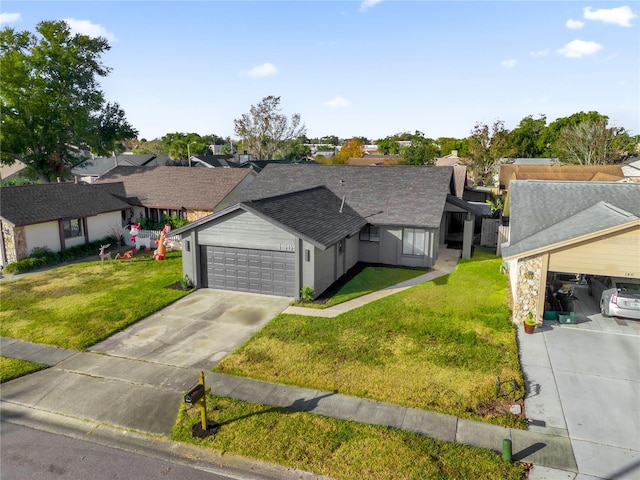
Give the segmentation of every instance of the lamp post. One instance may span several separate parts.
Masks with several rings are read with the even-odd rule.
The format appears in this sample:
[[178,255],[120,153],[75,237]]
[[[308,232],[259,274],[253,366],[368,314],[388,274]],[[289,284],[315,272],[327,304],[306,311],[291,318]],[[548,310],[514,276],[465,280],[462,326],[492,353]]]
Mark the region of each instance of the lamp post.
[[189,142],[187,146],[188,150],[188,166],[190,167],[192,166],[191,161],[190,149],[190,145],[194,143],[198,143],[195,141],[191,141],[193,142]]

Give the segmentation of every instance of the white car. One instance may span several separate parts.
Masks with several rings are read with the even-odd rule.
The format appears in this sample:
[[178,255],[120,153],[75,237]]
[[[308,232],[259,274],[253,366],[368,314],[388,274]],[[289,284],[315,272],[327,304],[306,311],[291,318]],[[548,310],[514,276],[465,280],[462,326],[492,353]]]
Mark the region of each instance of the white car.
[[597,276],[592,276],[587,279],[588,285],[588,293],[597,299],[600,298],[600,309],[603,316],[609,316],[622,317],[640,320],[640,279],[634,278]]

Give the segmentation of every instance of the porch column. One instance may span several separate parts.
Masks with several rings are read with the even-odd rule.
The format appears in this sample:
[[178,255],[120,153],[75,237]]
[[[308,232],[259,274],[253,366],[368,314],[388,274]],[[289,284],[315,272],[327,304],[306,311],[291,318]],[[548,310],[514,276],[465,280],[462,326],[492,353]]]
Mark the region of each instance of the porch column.
[[468,214],[464,222],[463,239],[462,258],[467,259],[471,259],[471,253],[473,241],[474,226],[474,222],[473,215]]

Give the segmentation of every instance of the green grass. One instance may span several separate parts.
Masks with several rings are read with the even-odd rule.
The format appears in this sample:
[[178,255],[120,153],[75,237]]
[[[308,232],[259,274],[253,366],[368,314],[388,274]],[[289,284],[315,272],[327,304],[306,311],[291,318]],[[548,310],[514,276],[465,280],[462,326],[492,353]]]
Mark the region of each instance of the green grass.
[[153,261],[148,254],[140,253],[130,261],[115,261],[102,263],[98,260],[72,264],[33,274],[15,281],[1,284],[0,311],[0,335],[13,338],[71,349],[82,350],[186,295],[187,291],[164,288],[180,281],[182,274],[182,260],[180,252],[169,252],[164,261]]
[[327,308],[368,294],[397,284],[424,274],[426,271],[421,270],[383,267],[366,267],[340,289],[337,293],[324,303],[321,304],[308,302],[296,302],[294,305],[312,308]]
[[40,364],[17,359],[9,358],[0,356],[0,383],[6,382],[19,377],[47,368],[48,366]]
[[472,261],[460,261],[455,272],[332,318],[280,314],[232,355],[219,364],[216,371],[234,375],[340,393],[444,413],[501,425],[526,428],[525,416],[514,416],[507,411],[511,401],[506,390],[499,399],[494,398],[496,377],[507,383],[515,379],[519,386],[517,396],[522,399],[524,393],[523,380],[519,365],[515,328],[510,321],[510,311],[507,305],[507,280],[500,272],[501,259],[478,249]]
[[407,479],[508,479],[519,480],[525,477],[526,468],[523,464],[505,462],[498,455],[487,450],[434,440],[423,436],[389,428],[341,420],[217,397],[207,396],[208,421],[222,425],[218,433],[205,439],[192,438],[192,426],[200,422],[200,408],[182,406],[173,430],[173,439],[239,455],[253,458],[338,479],[370,480]]

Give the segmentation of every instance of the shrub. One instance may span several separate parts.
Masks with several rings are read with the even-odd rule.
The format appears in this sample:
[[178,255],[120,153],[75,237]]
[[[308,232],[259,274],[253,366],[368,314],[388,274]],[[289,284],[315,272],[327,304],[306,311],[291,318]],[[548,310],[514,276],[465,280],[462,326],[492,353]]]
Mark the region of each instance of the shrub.
[[315,294],[314,289],[310,287],[303,287],[300,292],[301,299],[305,301],[313,301]]

